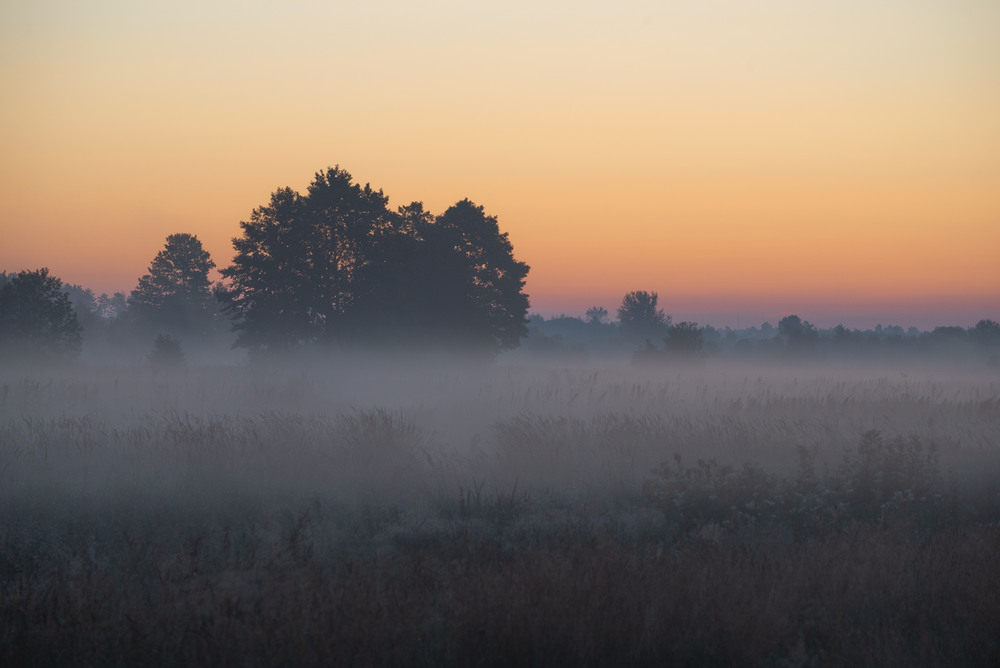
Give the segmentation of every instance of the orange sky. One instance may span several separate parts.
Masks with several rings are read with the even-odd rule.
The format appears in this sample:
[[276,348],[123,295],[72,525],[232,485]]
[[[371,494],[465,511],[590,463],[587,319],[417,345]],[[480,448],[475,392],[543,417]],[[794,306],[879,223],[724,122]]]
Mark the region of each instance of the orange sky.
[[769,316],[786,306],[815,321],[866,312],[936,312],[935,317],[1000,318],[1000,7],[994,0],[742,1],[618,1],[402,2],[167,2],[6,0],[0,17],[0,270],[47,267],[65,280],[101,291],[130,290],[171,232],[196,233],[220,266],[228,263],[239,222],[281,185],[304,189],[315,171],[337,164],[389,194],[393,207],[419,199],[437,213],[464,196],[484,205],[510,234],[517,256],[532,265],[527,288],[535,311],[580,314],[589,304],[614,308],[626,290],[658,290],[665,310],[726,324],[740,313]]

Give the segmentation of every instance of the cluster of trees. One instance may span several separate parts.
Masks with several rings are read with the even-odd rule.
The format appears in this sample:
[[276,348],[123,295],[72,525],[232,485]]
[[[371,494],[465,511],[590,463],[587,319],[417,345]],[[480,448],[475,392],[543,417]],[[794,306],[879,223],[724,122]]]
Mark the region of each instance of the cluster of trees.
[[225,328],[207,274],[214,265],[194,235],[176,234],[168,237],[165,247],[153,260],[149,273],[141,277],[136,288],[127,296],[123,293],[95,296],[92,290],[76,285],[65,285],[46,268],[9,275],[0,272],[0,354],[8,359],[29,360],[46,359],[60,361],[76,357],[81,351],[84,343],[97,347],[104,345],[121,350],[138,345],[146,346],[155,336],[177,343],[180,337],[197,336],[203,341]]
[[945,327],[923,334],[891,327],[867,334],[842,327],[824,333],[794,314],[741,335],[685,321],[676,323],[659,307],[657,292],[633,291],[623,296],[615,324],[604,307],[589,308],[584,319],[562,318],[560,324],[527,318],[528,298],[523,289],[529,266],[516,260],[507,234],[500,232],[497,219],[466,198],[435,217],[418,201],[391,211],[383,191],[354,183],[350,174],[336,166],[316,174],[305,195],[283,187],[239,225],[243,234],[233,240],[235,255],[231,264],[220,271],[223,280],[213,284],[209,274],[217,266],[194,234],[171,234],[131,293],[97,297],[82,286],[65,286],[45,269],[0,275],[0,350],[21,357],[69,358],[78,355],[86,338],[100,332],[115,346],[127,340],[156,343],[151,360],[162,365],[183,360],[180,341],[221,341],[256,352],[276,352],[319,347],[398,346],[431,347],[492,353],[516,347],[532,326],[528,343],[536,350],[554,350],[561,334],[545,335],[560,328],[569,337],[599,341],[602,347],[635,350],[642,356],[695,356],[727,344],[743,350],[759,347],[805,353],[823,349],[856,350],[873,342],[978,343],[1000,347],[1000,324],[984,319],[973,328]]
[[985,318],[969,329],[955,326],[939,327],[927,332],[893,326],[864,331],[852,330],[840,325],[825,331],[794,314],[783,317],[775,327],[768,323],[742,330],[718,329],[693,322],[675,322],[659,306],[656,292],[636,291],[624,295],[617,311],[618,323],[608,322],[608,310],[596,306],[588,309],[583,319],[561,316],[547,320],[539,316],[531,317],[526,349],[542,354],[569,353],[573,354],[631,352],[642,362],[723,352],[745,355],[798,355],[914,353],[925,354],[939,351],[976,350],[1000,351],[1000,323]]
[[305,195],[284,187],[274,192],[268,204],[253,210],[249,221],[241,222],[242,236],[232,240],[236,253],[231,265],[219,271],[224,280],[213,284],[209,275],[216,265],[195,235],[171,234],[130,295],[100,296],[78,286],[65,286],[45,269],[0,276],[0,344],[19,357],[56,351],[68,358],[80,353],[82,333],[103,330],[111,339],[157,339],[153,360],[180,360],[179,339],[205,341],[231,329],[236,335],[234,345],[256,351],[284,351],[316,346],[400,345],[425,346],[490,353],[515,346],[527,332],[528,298],[523,289],[529,266],[516,260],[507,234],[500,232],[497,219],[469,200],[462,200],[437,217],[426,211],[420,201],[391,211],[383,191],[353,183],[351,175],[337,166],[316,174]]
[[[156,337],[150,361],[159,366],[175,365],[185,359],[179,341],[226,335],[227,346],[232,320],[224,311],[233,310],[232,288],[208,281],[213,262],[194,235],[176,234],[169,237],[132,294],[95,297],[91,291],[74,285],[66,286],[44,269],[11,275],[0,273],[0,349],[21,357],[64,359],[78,355],[87,332],[101,332],[117,346],[130,337],[146,346]],[[617,322],[610,321],[607,309],[596,306],[588,310],[583,319],[564,316],[547,320],[533,315],[528,322],[527,350],[537,353],[584,352],[633,352],[643,361],[730,351],[743,354],[795,353],[799,354],[928,352],[965,347],[1000,349],[1000,324],[984,318],[971,328],[939,327],[927,332],[891,326],[860,331],[840,326],[823,331],[796,315],[785,316],[774,328],[769,323],[741,330],[721,330],[691,322],[676,322],[659,307],[657,293],[637,291],[626,294],[617,310]],[[389,299],[371,305],[358,298],[352,320],[346,307],[338,316],[346,322],[341,333],[327,327],[329,320],[291,309],[270,315],[276,323],[289,316],[285,328],[268,328],[266,314],[257,314],[263,325],[254,334],[275,337],[271,347],[280,349],[355,335],[369,335],[373,340],[414,342],[434,336],[436,325],[442,342],[460,341],[463,326],[456,314],[440,313],[440,322],[420,319],[434,313],[432,303],[423,311],[392,310],[400,303]],[[293,306],[298,290],[291,280],[284,290]],[[491,350],[501,346],[501,338],[490,337]],[[425,225],[437,224],[437,220],[425,215]],[[467,344],[475,330],[463,332]],[[415,276],[413,286],[428,285]],[[375,291],[358,291],[362,297]]]
[[617,310],[619,325],[623,338],[632,343],[643,342],[642,354],[653,355],[658,351],[656,341],[663,340],[665,353],[686,356],[694,355],[702,351],[703,343],[702,328],[695,322],[683,321],[675,324],[670,316],[658,307],[658,296],[656,292],[634,291],[626,294]]
[[350,175],[337,167],[316,175],[305,196],[287,188],[275,191],[269,204],[254,210],[249,221],[241,223],[243,236],[234,240],[236,255],[231,265],[220,272],[229,281],[221,297],[238,333],[237,344],[252,349],[280,350],[314,344],[420,344],[489,351],[513,348],[526,333],[528,298],[523,289],[529,266],[516,260],[507,233],[500,233],[497,220],[466,198],[435,218],[418,201],[390,212],[385,194],[353,183]]

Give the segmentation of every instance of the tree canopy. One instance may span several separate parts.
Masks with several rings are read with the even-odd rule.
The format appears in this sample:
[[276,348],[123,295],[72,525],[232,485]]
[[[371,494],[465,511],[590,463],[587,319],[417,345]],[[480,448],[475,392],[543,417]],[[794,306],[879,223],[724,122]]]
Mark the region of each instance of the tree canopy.
[[22,271],[15,275],[9,276],[0,289],[0,345],[5,353],[20,356],[43,356],[59,359],[74,357],[81,352],[81,327],[69,298],[62,288],[62,280],[50,275],[47,267],[34,271]]
[[672,353],[691,356],[701,352],[703,345],[703,336],[701,327],[695,322],[683,321],[676,324],[671,324],[668,329],[669,334],[665,342],[667,350]]
[[790,349],[803,349],[812,347],[818,339],[818,334],[815,327],[807,321],[802,320],[799,316],[793,314],[784,317],[779,322],[778,326],[779,334],[787,343]]
[[617,311],[622,333],[629,339],[635,341],[641,341],[645,339],[660,340],[664,338],[670,324],[670,319],[662,309],[658,309],[658,296],[656,292],[638,291],[626,293]]
[[167,236],[164,248],[152,260],[148,273],[139,278],[138,285],[128,297],[128,308],[133,321],[156,330],[163,330],[173,333],[192,333],[205,334],[210,327],[213,315],[217,310],[208,274],[215,264],[196,236],[184,232]]
[[588,308],[585,314],[586,322],[597,325],[601,325],[606,323],[609,315],[607,309],[599,306],[595,306]]
[[235,256],[231,265],[220,272],[228,281],[226,310],[234,319],[238,345],[254,349],[280,350],[311,344],[411,343],[460,346],[492,351],[515,346],[526,331],[527,296],[522,291],[529,266],[515,260],[507,234],[500,232],[496,217],[486,215],[483,208],[465,199],[435,218],[418,201],[392,212],[382,191],[354,183],[350,174],[336,166],[316,175],[305,196],[285,187],[274,192],[268,204],[253,210],[249,221],[241,222],[242,236],[233,240]]
[[972,339],[978,343],[985,345],[995,345],[1000,344],[1000,323],[990,319],[981,319],[974,327],[970,329],[970,335]]

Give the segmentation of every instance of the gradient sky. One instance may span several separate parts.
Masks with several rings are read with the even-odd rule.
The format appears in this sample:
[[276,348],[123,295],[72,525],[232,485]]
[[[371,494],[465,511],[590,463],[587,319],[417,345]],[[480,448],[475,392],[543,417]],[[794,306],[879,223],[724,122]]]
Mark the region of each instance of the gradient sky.
[[315,172],[336,164],[389,195],[392,207],[420,199],[434,213],[467,196],[498,217],[519,258],[532,266],[527,285],[534,312],[579,314],[595,303],[613,310],[626,290],[656,290],[666,312],[715,324],[754,324],[793,311],[816,323],[970,324],[1000,314],[1000,6],[996,0],[677,1],[333,2],[287,1],[4,0],[0,10],[0,270],[46,267],[66,281],[109,292],[131,290],[170,232],[196,233],[219,265],[228,265],[239,224],[279,186],[304,190]]

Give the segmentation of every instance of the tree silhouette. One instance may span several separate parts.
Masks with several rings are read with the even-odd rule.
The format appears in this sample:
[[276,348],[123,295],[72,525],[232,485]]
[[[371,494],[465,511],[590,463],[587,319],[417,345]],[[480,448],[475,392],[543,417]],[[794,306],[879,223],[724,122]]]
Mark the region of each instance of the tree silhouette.
[[618,317],[623,335],[631,341],[641,341],[645,339],[660,340],[664,338],[670,323],[670,318],[664,314],[663,310],[657,308],[658,296],[656,292],[635,291],[625,294],[617,311]]
[[184,232],[167,236],[164,249],[158,252],[151,264],[148,273],[139,279],[137,288],[128,297],[128,310],[133,322],[158,331],[162,330],[175,334],[191,333],[204,334],[211,328],[213,317],[217,310],[208,275],[215,264],[196,236]]
[[336,166],[316,175],[305,196],[285,187],[272,194],[270,204],[254,210],[249,221],[240,223],[244,236],[233,241],[236,252],[232,265],[221,272],[229,281],[226,310],[234,317],[240,347],[274,350],[293,348],[318,342],[333,344],[432,342],[493,350],[514,346],[526,332],[527,296],[521,293],[528,266],[514,260],[507,234],[500,234],[496,218],[485,215],[483,209],[464,199],[435,219],[418,201],[393,213],[387,209],[388,198],[380,191],[354,184],[350,174]]
[[79,319],[83,318],[85,314],[97,317],[97,299],[91,289],[75,284],[63,284],[62,289],[68,296]]
[[96,314],[103,319],[109,320],[116,318],[127,310],[127,296],[122,292],[115,292],[110,298],[106,293],[102,293],[97,299],[96,306]]
[[593,306],[586,311],[586,322],[593,324],[604,324],[607,320],[609,314],[606,308],[597,306]]
[[377,254],[376,248],[393,224],[383,193],[353,183],[349,173],[337,167],[316,174],[305,196],[285,187],[274,192],[268,205],[253,210],[249,221],[240,223],[244,236],[232,240],[236,253],[232,265],[220,271],[230,281],[226,311],[236,319],[237,345],[255,349],[279,349],[296,347],[316,342],[330,343],[350,339],[348,316],[355,307],[359,281]]
[[703,344],[702,329],[694,322],[683,321],[669,326],[669,334],[665,342],[668,351],[682,355],[693,355],[698,353],[702,350]]
[[92,290],[76,284],[64,284],[61,290],[67,294],[81,328],[82,336],[89,338],[103,324],[96,312],[97,304],[96,298]]
[[425,228],[424,240],[428,247],[428,256],[434,263],[434,270],[429,273],[425,293],[433,301],[436,319],[452,334],[447,338],[457,344],[492,350],[516,347],[520,338],[527,334],[527,310],[530,302],[522,290],[530,266],[514,259],[512,246],[506,233],[500,233],[497,218],[485,215],[484,208],[465,198],[451,207],[435,220],[434,225]]
[[989,319],[981,319],[974,327],[970,329],[970,335],[973,340],[982,345],[1000,345],[1000,323]]
[[372,344],[426,343],[439,339],[437,313],[437,291],[434,282],[440,268],[441,258],[435,258],[426,240],[434,223],[434,216],[425,210],[419,201],[400,208],[391,219],[391,225],[378,228],[374,235],[373,251],[365,264],[359,267],[354,286],[354,306],[349,315],[351,338],[365,340]]
[[31,357],[43,355],[50,358],[61,359],[74,357],[81,352],[81,328],[69,298],[62,288],[62,280],[50,275],[47,268],[33,271],[23,271],[8,277],[0,291],[0,345],[6,353],[18,356]]
[[965,328],[958,326],[937,326],[930,332],[929,337],[931,341],[937,344],[955,344],[966,340],[969,334]]
[[803,349],[812,347],[818,339],[818,334],[815,327],[807,321],[803,321],[799,316],[793,314],[785,317],[780,320],[778,326],[779,334],[786,342],[791,349]]

